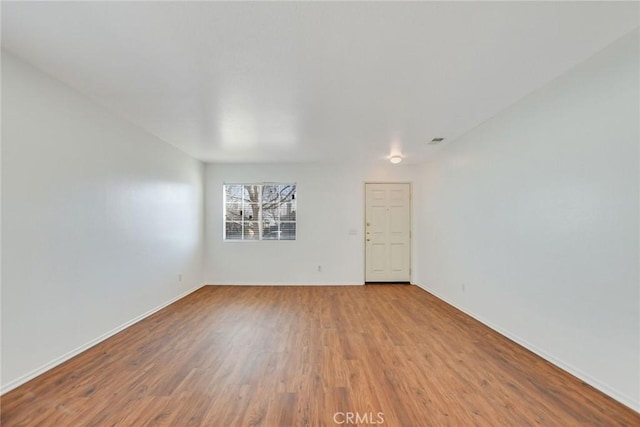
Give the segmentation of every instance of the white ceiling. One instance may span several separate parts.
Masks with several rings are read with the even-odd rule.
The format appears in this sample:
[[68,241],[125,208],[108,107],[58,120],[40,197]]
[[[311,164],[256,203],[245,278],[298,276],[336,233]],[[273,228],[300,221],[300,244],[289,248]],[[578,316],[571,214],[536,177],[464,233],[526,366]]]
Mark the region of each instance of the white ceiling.
[[443,135],[448,143],[588,57],[639,25],[639,3],[582,2],[488,3],[474,2],[376,3],[269,3],[155,2],[2,2],[2,46],[162,139],[201,160],[220,162],[283,162],[383,159],[395,150],[401,151],[407,162],[421,162],[434,148],[424,142]]

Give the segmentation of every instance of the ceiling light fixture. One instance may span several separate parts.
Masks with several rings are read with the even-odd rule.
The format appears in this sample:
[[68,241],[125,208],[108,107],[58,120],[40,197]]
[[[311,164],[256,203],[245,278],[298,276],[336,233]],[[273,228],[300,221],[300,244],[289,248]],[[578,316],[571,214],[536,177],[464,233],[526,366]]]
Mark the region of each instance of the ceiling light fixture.
[[402,157],[398,155],[395,155],[390,157],[390,162],[394,164],[397,164],[401,162],[402,161]]

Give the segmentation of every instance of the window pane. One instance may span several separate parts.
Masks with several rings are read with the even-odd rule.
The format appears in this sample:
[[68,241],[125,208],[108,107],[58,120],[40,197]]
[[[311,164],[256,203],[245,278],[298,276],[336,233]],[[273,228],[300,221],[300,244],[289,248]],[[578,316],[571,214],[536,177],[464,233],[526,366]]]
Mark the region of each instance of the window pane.
[[282,222],[280,225],[280,232],[279,236],[280,240],[296,240],[296,223],[294,222]]
[[244,193],[243,191],[244,201],[244,213],[243,211],[245,221],[259,221],[260,203],[261,194],[260,193],[260,185],[255,185],[243,185]]
[[276,227],[272,229],[266,230],[263,229],[263,240],[280,240],[280,232],[277,228],[277,225]]
[[279,215],[281,221],[295,221],[296,219],[297,200],[296,199],[296,185],[283,185],[281,189],[281,203]]
[[234,202],[241,202],[244,198],[243,196],[244,190],[242,185],[225,185],[225,197],[227,203]]
[[291,202],[284,202],[280,205],[279,210],[279,219],[282,221],[291,221],[295,220],[295,209],[294,211],[295,205]]
[[242,221],[242,204],[236,202],[226,203],[226,221]]
[[279,197],[279,190],[277,185],[264,185],[262,191],[262,216],[263,220],[268,222],[269,227],[275,226],[279,219],[278,215]]
[[262,190],[262,198],[263,206],[269,206],[270,204],[277,203],[279,198],[279,190],[278,185],[263,185]]
[[242,221],[243,217],[243,186],[239,185],[226,185],[225,188],[225,221]]
[[225,222],[225,239],[230,240],[242,240],[242,227],[241,223],[237,222]]
[[282,202],[289,202],[295,200],[295,196],[296,186],[294,185],[279,185],[279,188],[280,198]]
[[243,235],[242,233],[243,240],[259,240],[260,237],[259,232],[259,223],[257,222],[244,222]]

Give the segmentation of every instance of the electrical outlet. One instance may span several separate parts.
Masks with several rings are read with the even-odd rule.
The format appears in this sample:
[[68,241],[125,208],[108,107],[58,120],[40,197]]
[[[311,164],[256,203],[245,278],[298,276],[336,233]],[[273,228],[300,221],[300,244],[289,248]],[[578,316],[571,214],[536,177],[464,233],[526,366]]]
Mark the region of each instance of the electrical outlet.
[[178,274],[178,282],[182,282],[182,274]]
[[466,285],[463,283],[461,286],[462,292],[465,293],[466,291]]
[[323,271],[322,270],[322,266],[320,265],[318,265],[317,270],[319,272]]

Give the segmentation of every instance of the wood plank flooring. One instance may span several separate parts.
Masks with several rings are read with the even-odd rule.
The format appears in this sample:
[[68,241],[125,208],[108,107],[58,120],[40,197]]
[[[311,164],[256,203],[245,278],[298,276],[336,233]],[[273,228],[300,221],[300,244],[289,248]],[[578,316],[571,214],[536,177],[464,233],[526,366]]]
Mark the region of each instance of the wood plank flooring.
[[270,427],[355,425],[410,426],[640,426],[640,414],[634,412],[498,334],[416,286],[373,286],[329,287],[227,287],[208,286],[201,289],[2,397],[1,426],[263,426]]

